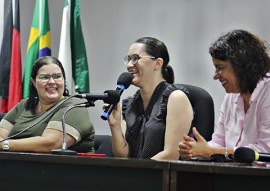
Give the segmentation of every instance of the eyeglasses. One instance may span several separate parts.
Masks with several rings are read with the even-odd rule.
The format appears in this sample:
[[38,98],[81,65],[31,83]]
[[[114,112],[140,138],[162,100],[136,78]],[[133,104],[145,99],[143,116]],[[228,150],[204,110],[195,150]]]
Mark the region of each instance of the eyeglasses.
[[61,73],[56,73],[51,75],[49,74],[41,74],[36,76],[36,78],[40,80],[41,82],[46,83],[47,83],[52,77],[55,82],[59,82],[62,81],[63,77],[63,74]]
[[139,59],[144,58],[148,58],[155,59],[155,57],[151,56],[141,56],[137,54],[133,54],[135,55],[130,55],[130,56],[128,55],[124,57],[124,64],[127,65],[129,65],[127,64],[131,61],[132,64],[134,65],[138,63]]

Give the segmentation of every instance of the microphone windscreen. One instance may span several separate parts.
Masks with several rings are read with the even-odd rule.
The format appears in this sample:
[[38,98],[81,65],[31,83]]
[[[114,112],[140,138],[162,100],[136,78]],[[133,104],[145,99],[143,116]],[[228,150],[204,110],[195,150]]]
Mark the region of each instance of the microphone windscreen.
[[253,149],[246,147],[240,147],[235,150],[234,155],[235,159],[239,162],[248,163],[252,163],[255,159],[255,151]]
[[108,94],[108,98],[104,99],[104,102],[110,104],[117,104],[119,102],[120,98],[120,93],[114,90],[108,90],[103,93],[106,93]]
[[132,82],[133,76],[132,74],[128,72],[125,72],[121,74],[118,79],[117,84],[120,84],[124,86],[126,90],[129,86],[130,86]]

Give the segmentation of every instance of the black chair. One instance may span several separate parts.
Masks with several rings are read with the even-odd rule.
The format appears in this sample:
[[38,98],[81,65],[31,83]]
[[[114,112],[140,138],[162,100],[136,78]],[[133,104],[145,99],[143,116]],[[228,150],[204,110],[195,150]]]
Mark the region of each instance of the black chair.
[[[207,140],[205,141],[209,141],[211,140],[214,129],[215,118],[214,113],[214,105],[213,100],[210,94],[204,89],[200,87],[195,86],[186,84],[180,84],[183,86],[189,91],[190,95],[189,99],[192,105],[194,113],[194,118],[192,122],[192,127],[196,127],[196,128],[201,135]],[[192,133],[192,131],[190,131],[188,136],[194,137]]]
[[95,153],[102,154],[106,154],[107,157],[113,157],[112,147],[112,143],[111,136],[109,135],[95,135],[95,140],[94,145]]

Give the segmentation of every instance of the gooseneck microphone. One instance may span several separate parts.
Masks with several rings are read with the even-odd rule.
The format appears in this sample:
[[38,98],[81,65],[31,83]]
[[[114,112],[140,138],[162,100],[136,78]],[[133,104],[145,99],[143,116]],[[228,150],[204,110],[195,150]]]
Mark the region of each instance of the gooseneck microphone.
[[[130,86],[132,82],[133,76],[131,73],[126,72],[122,73],[119,77],[117,82],[117,86],[116,91],[121,95],[125,89],[126,89]],[[111,104],[107,107],[106,107],[101,115],[101,117],[103,120],[107,120],[109,117],[115,106],[118,102],[114,104],[113,103]],[[106,104],[106,101],[105,102]]]
[[102,100],[107,103],[112,104],[118,103],[120,99],[120,95],[118,91],[114,90],[108,90],[106,91],[102,94],[98,93],[94,93],[78,94],[73,97],[88,99],[86,100],[90,101]]
[[105,94],[90,94],[92,93],[86,94],[78,94],[71,97],[75,97],[88,99],[87,100],[87,102],[83,103],[81,103],[69,106],[64,110],[62,117],[62,121],[63,137],[62,148],[60,149],[55,149],[51,151],[52,154],[65,155],[76,155],[77,153],[78,152],[68,149],[67,150],[67,146],[66,135],[67,137],[65,122],[65,117],[66,113],[72,109],[79,107],[89,107],[94,106],[94,101],[99,100],[103,100],[111,104],[116,104],[119,102],[120,98],[120,93],[115,90],[108,90],[103,93]]
[[[76,155],[77,153],[77,152],[73,150],[67,149],[67,143],[66,138],[67,132],[66,134],[65,120],[65,116],[67,112],[74,108],[79,107],[86,107],[87,104],[83,103],[82,104],[78,104],[72,105],[68,107],[67,107],[62,116],[62,121],[63,137],[62,148],[60,149],[55,149],[51,151],[52,154],[65,155]],[[92,106],[92,104],[88,105],[91,106]]]
[[246,147],[240,147],[235,150],[234,155],[235,159],[239,162],[246,163],[251,163],[255,161],[270,162],[270,153],[260,153],[250,148]]

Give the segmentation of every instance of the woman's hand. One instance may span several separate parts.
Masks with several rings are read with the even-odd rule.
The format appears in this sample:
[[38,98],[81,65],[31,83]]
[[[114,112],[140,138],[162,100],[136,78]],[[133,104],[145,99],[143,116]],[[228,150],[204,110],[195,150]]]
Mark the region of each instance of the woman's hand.
[[208,144],[206,140],[202,137],[196,129],[197,128],[193,128],[192,130],[194,135],[197,140],[197,143],[195,140],[188,136],[184,136],[184,141],[180,142],[179,145],[179,151],[181,158],[185,160],[189,160],[193,157],[198,157],[196,156],[205,157],[209,157],[212,153],[212,149]]
[[125,129],[125,125],[124,120],[122,120],[122,111],[119,103],[118,103],[113,110],[110,116],[109,115],[108,123],[110,127],[112,140],[112,146],[113,152],[115,157],[128,157],[129,151],[129,147],[127,143],[124,135],[125,133],[123,129]]
[[197,142],[194,139],[186,135],[183,136],[184,141],[182,141],[179,143],[179,147],[178,149],[180,156],[181,159],[186,160],[190,160],[192,157],[192,152],[191,147],[187,144],[185,143],[188,142]]
[[[116,105],[109,117],[108,122],[110,127],[117,126],[115,125],[120,126],[121,126],[121,110],[119,102],[117,105],[116,103]],[[106,105],[105,106],[106,108]]]

